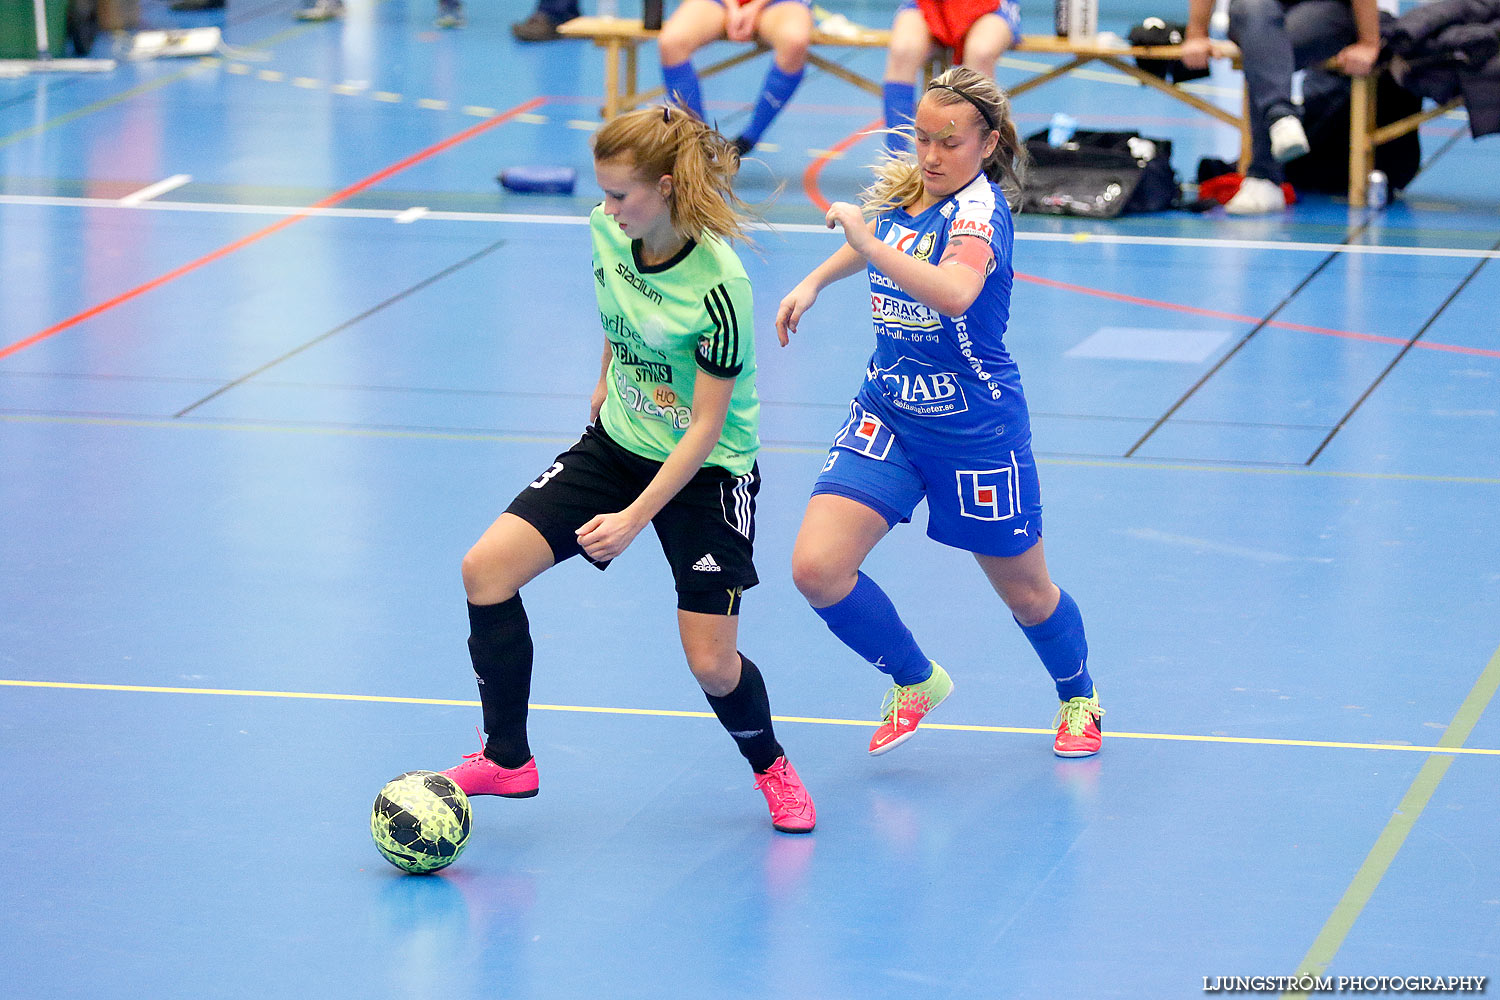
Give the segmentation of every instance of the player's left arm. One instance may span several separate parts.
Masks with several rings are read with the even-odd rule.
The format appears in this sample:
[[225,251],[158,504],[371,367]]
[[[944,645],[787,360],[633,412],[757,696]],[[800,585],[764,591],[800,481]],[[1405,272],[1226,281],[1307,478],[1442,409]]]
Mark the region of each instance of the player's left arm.
[[741,278],[714,286],[704,297],[706,327],[698,341],[690,423],[646,489],[621,512],[597,515],[578,530],[579,543],[587,555],[601,562],[622,553],[645,526],[701,469],[722,435],[738,378],[743,372],[745,358],[751,344],[753,307],[748,282]]
[[696,371],[691,422],[647,487],[628,507],[617,513],[597,515],[578,529],[578,540],[585,553],[596,561],[610,560],[622,553],[652,519],[700,470],[720,438],[727,417],[736,379],[712,376],[700,368]]

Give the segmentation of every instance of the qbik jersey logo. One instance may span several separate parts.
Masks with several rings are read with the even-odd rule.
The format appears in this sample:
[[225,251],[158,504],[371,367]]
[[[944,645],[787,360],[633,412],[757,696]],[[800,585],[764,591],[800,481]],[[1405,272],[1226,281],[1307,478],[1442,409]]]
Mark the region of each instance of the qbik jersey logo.
[[929,231],[924,234],[900,225],[892,223],[883,240],[888,245],[919,260],[929,260],[935,245],[936,233]]
[[895,364],[883,369],[870,368],[866,376],[895,407],[918,416],[949,416],[967,411],[969,406],[957,373],[941,371],[932,365],[903,356]]

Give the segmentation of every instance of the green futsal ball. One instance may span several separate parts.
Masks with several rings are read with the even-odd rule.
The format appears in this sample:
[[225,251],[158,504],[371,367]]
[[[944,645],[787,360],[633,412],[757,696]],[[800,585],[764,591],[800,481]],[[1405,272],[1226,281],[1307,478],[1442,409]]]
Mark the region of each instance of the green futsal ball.
[[463,851],[471,832],[471,811],[467,796],[448,776],[430,771],[416,770],[405,773],[389,781],[376,796],[371,815],[371,832],[376,847],[389,862],[407,873],[423,874],[437,871],[451,864]]

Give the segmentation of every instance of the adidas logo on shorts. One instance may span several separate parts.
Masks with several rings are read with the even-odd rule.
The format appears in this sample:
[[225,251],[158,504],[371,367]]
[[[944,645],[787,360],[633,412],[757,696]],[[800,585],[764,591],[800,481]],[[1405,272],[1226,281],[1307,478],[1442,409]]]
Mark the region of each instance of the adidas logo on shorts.
[[699,572],[720,572],[722,567],[715,561],[711,554],[706,554],[692,566],[692,570]]

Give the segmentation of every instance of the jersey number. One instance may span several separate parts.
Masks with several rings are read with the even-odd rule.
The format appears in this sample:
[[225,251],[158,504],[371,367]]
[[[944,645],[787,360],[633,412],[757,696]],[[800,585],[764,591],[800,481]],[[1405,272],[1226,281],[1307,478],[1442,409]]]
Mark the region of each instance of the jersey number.
[[535,481],[529,484],[530,488],[537,489],[543,488],[547,483],[550,480],[562,471],[564,467],[561,462],[556,462]]

